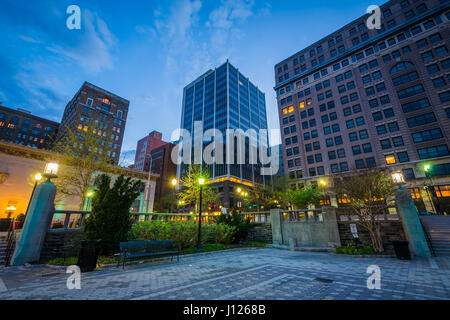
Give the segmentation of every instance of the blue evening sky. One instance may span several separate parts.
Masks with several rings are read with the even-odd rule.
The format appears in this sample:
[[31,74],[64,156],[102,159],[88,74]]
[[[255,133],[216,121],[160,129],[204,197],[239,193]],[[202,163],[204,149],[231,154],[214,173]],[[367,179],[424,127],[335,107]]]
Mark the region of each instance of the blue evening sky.
[[[0,100],[6,107],[26,109],[39,116],[60,122],[66,104],[76,92],[85,80],[130,100],[130,108],[122,151],[124,164],[133,160],[137,141],[153,130],[162,131],[164,140],[169,141],[172,131],[179,127],[181,114],[182,88],[209,69],[219,66],[227,59],[266,94],[269,128],[280,128],[274,90],[274,65],[305,47],[364,14],[368,5],[386,2],[377,0],[266,0],[200,0],[148,1],[131,0],[125,1],[39,0],[0,0]],[[81,30],[66,29],[66,8],[72,4],[79,5],[82,15]]]

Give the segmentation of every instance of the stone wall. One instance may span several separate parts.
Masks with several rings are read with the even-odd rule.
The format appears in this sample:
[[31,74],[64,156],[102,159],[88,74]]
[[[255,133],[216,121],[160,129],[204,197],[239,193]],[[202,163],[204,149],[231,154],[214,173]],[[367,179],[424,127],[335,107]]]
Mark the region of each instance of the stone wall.
[[271,211],[271,217],[273,240],[273,244],[278,244],[289,245],[295,239],[295,244],[299,247],[335,247],[341,245],[340,241],[335,209],[331,207],[326,207],[319,212],[315,211],[312,218],[297,220],[291,220],[283,218],[283,214],[281,210],[276,209]]
[[[402,225],[400,220],[395,220],[393,221],[385,221],[381,222],[381,231],[383,242],[384,249],[387,251],[394,251],[392,241],[397,240],[406,240],[404,233]],[[350,228],[350,224],[355,224],[355,222],[347,221],[338,221],[338,227],[342,246],[354,245],[354,239],[351,232]],[[369,233],[362,227],[357,225],[357,228],[359,239],[358,245],[370,245],[371,243]]]
[[272,243],[272,231],[271,222],[267,223],[258,224],[253,228],[251,230],[248,235],[246,240],[249,241],[256,241],[268,243]]
[[41,256],[40,258],[41,262],[46,262],[52,259],[58,258],[69,257],[77,257],[78,255],[80,246],[83,239],[83,233],[81,229],[54,229],[47,232],[41,252]]

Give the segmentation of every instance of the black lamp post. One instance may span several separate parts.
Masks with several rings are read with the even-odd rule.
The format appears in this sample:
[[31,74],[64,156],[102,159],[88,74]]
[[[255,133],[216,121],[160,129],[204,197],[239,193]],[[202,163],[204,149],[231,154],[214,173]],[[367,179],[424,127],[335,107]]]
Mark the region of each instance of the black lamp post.
[[24,222],[27,215],[31,201],[35,192],[35,190],[39,181],[42,179],[42,174],[39,173],[35,175],[34,180],[35,181],[33,189],[31,194],[30,199],[28,203],[27,208],[25,212]]
[[173,187],[173,198],[171,202],[171,213],[174,213],[174,203],[176,200],[175,191],[177,183],[178,183],[177,179],[173,178],[175,179],[172,179],[171,183]]
[[438,196],[434,187],[434,184],[431,175],[430,176],[431,165],[427,164],[423,167],[426,176],[430,181],[430,186],[427,188],[431,197],[430,196],[433,205],[434,205],[434,201],[433,198],[436,197],[436,201],[435,208],[438,214],[442,214],[442,212],[440,206],[440,201]]
[[201,178],[198,181],[200,186],[199,203],[199,219],[198,236],[197,249],[200,250],[201,250],[201,232],[202,214],[202,187],[205,182],[205,179]]

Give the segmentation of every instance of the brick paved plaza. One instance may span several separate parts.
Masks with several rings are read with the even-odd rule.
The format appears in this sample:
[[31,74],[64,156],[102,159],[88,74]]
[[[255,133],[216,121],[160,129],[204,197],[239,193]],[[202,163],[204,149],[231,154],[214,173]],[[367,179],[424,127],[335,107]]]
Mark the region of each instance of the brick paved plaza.
[[[297,252],[274,249],[253,249],[251,250],[227,251],[181,257],[179,262],[171,262],[169,258],[161,261],[129,266],[124,271],[120,268],[110,268],[81,275],[81,290],[67,290],[66,283],[68,276],[64,269],[12,267],[0,269],[0,299],[134,299],[138,300],[155,299],[208,299],[264,299],[279,300],[362,299],[450,299],[450,258],[417,259],[410,261],[403,261],[392,258],[361,258],[338,256],[326,253]],[[366,270],[369,265],[378,265],[381,269],[381,290],[369,290],[366,285],[367,277]]]

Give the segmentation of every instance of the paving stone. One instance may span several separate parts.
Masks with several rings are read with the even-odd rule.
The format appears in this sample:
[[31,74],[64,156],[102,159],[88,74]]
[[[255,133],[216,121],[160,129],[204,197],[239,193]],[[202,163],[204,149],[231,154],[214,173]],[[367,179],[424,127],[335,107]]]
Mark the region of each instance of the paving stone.
[[[288,300],[310,300],[331,299],[335,300],[418,299],[450,299],[450,258],[433,258],[432,263],[425,259],[402,261],[391,258],[380,259],[374,258],[365,258],[357,259],[325,253],[295,252],[273,249],[258,249],[241,251],[226,251],[202,255],[181,257],[180,262],[166,261],[130,266],[125,269],[115,268],[99,270],[81,275],[81,290],[69,290],[66,285],[67,275],[64,268],[58,270],[41,267],[30,269],[20,267],[0,268],[0,277],[6,290],[0,291],[0,299],[99,299],[108,300],[131,299],[163,299],[172,300],[179,299],[194,300],[198,299],[259,300],[267,299]],[[381,290],[369,290],[366,285],[369,276],[366,272],[369,265],[378,265],[381,270]],[[330,280],[318,281],[317,278]]]

